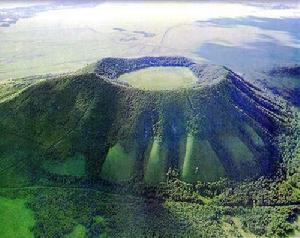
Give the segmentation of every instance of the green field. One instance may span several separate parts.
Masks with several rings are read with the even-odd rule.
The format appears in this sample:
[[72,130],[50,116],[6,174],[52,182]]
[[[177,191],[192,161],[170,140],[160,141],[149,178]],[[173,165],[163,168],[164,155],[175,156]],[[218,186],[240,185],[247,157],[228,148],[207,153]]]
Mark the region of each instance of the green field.
[[34,221],[33,213],[30,209],[26,208],[25,204],[26,200],[24,199],[11,199],[3,197],[0,197],[0,238],[10,238],[14,237],[19,238],[33,238],[32,229],[35,224],[35,219]]
[[169,90],[183,88],[187,88],[196,85],[197,78],[196,77],[191,70],[185,67],[150,67],[148,68],[139,70],[121,75],[117,80],[125,82],[134,87],[145,90]]

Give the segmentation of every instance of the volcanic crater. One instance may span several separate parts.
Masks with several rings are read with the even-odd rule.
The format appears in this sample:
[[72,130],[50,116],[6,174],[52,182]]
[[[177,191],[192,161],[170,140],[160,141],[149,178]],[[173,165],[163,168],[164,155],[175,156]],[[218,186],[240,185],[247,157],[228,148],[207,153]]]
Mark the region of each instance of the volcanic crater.
[[[28,88],[14,98],[0,105],[0,128],[8,140],[0,145],[1,157],[11,158],[8,167],[4,169],[1,176],[7,177],[22,169],[24,176],[21,182],[27,181],[34,171],[42,171],[38,175],[86,177],[118,183],[127,182],[137,179],[148,184],[156,184],[166,179],[166,173],[170,168],[178,170],[181,179],[188,182],[207,181],[214,181],[224,178],[239,180],[274,173],[281,158],[275,138],[281,134],[286,119],[279,104],[261,92],[262,91],[225,67],[206,64],[198,64],[187,58],[181,57],[144,57],[135,59],[117,58],[106,58],[99,61],[92,72],[66,76],[41,82]],[[157,79],[163,71],[161,81]],[[14,144],[14,150],[7,145]],[[182,83],[175,84],[183,78]]]

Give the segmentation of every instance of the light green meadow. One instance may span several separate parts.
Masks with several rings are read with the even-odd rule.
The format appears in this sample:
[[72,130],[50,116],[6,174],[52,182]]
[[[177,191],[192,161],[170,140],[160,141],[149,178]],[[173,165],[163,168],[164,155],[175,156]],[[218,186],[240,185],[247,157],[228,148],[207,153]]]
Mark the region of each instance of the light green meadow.
[[30,209],[26,208],[25,204],[26,200],[24,199],[11,199],[0,197],[0,238],[11,238],[15,237],[22,238],[33,238],[32,229],[35,223],[34,216],[33,218],[33,213]]
[[197,81],[196,77],[190,69],[185,67],[150,67],[148,68],[139,70],[121,75],[117,80],[125,82],[134,87],[145,90],[172,90],[182,88],[186,88],[195,86]]

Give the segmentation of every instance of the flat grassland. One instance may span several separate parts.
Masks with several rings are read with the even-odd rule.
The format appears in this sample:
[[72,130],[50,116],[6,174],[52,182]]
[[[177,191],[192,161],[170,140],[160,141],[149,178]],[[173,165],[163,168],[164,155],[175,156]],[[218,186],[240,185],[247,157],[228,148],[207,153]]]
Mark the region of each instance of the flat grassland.
[[11,199],[0,196],[0,237],[6,238],[13,237],[32,238],[34,237],[32,231],[33,226],[35,225],[35,221],[33,216],[33,212],[25,206],[26,200],[24,199]]
[[125,82],[134,87],[145,90],[170,90],[182,88],[187,88],[196,85],[197,78],[196,77],[191,70],[185,67],[150,67],[148,68],[139,70],[121,75],[117,80]]

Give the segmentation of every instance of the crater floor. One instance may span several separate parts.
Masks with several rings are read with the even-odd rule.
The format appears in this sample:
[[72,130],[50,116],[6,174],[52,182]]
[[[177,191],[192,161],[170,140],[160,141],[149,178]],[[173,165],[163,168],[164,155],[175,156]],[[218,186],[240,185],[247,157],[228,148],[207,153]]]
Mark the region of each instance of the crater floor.
[[123,74],[118,78],[118,80],[126,83],[133,87],[135,87],[144,90],[172,90],[182,88],[187,88],[195,86],[197,82],[197,78],[194,74],[189,68],[185,67],[150,67],[148,68],[142,69],[135,71]]

